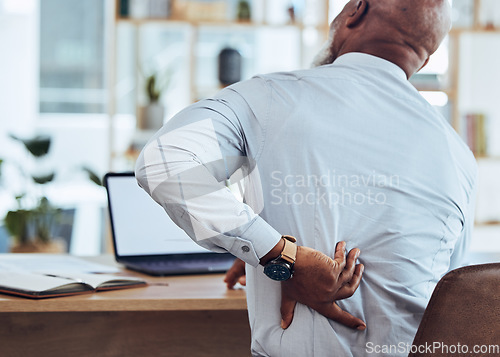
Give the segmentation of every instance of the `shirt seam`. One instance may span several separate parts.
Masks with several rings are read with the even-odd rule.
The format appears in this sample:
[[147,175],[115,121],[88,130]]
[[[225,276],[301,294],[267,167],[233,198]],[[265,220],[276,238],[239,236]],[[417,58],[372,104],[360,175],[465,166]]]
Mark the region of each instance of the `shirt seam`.
[[264,122],[262,126],[262,132],[263,138],[258,151],[255,157],[256,164],[257,164],[264,150],[265,144],[267,140],[268,129],[269,119],[270,115],[273,92],[272,88],[268,80],[260,77],[256,77],[260,80],[263,81],[269,92],[269,98],[267,101],[267,107],[265,111],[265,115]]
[[[269,115],[271,106],[272,98],[272,91],[271,87],[266,79],[261,76],[256,76],[251,80],[257,80],[263,82],[267,89],[271,92],[268,100],[267,101],[264,120],[261,125],[262,135],[262,140],[258,148],[254,158],[255,162],[257,163],[262,154],[265,143],[267,136],[267,128],[269,120]],[[235,88],[227,88],[238,95],[246,104],[250,110],[253,114],[256,119],[257,115],[252,107],[242,94]],[[245,143],[245,153],[248,158],[248,143],[245,135],[241,135]],[[242,126],[240,119],[236,113],[234,114],[240,123],[240,126]]]
[[443,243],[446,235],[445,231],[446,227],[446,222],[447,222],[450,215],[449,215],[444,223],[442,227],[442,235],[439,242],[439,247],[436,251],[433,258],[431,265],[431,271],[433,272],[432,279],[430,279],[427,283],[427,291],[428,295],[432,294],[431,283],[438,278],[435,271],[436,261],[439,254],[439,253],[443,251]]

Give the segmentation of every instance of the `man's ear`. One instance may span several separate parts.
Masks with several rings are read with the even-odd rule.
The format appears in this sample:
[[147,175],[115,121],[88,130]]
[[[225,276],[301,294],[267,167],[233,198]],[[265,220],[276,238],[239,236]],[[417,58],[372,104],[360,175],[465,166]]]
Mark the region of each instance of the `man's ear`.
[[367,0],[361,0],[357,1],[354,9],[349,12],[346,22],[347,27],[350,28],[357,26],[361,21],[364,16],[365,15],[368,8],[368,4]]
[[424,68],[428,63],[430,59],[430,57],[427,57],[427,58],[424,63],[417,71],[418,72]]

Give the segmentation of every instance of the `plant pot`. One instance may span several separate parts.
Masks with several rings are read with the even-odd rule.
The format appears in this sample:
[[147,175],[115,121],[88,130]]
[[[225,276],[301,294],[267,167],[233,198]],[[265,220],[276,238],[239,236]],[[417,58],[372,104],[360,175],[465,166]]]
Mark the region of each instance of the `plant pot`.
[[164,105],[158,103],[152,103],[146,106],[139,107],[138,112],[138,128],[144,130],[157,130],[163,126],[165,111]]
[[10,248],[10,253],[53,253],[57,254],[66,252],[66,244],[64,240],[58,238],[54,238],[49,242],[42,242],[38,240],[32,241],[25,243],[14,243]]

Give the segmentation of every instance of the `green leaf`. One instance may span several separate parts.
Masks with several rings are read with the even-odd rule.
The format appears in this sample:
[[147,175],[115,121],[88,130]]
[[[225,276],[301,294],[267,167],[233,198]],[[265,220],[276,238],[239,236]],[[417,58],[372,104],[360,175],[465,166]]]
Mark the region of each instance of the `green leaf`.
[[42,184],[44,184],[53,181],[54,177],[55,179],[55,174],[53,171],[52,173],[45,175],[37,176],[33,175],[32,178],[33,179],[35,183]]
[[37,212],[42,213],[50,212],[53,208],[48,199],[46,196],[42,196],[39,200],[38,206],[36,209]]
[[4,222],[6,228],[9,233],[21,242],[26,242],[28,239],[28,223],[32,216],[32,212],[28,210],[18,210],[16,211],[9,211],[5,217]]
[[31,139],[22,139],[10,133],[10,137],[15,140],[22,142],[25,146],[28,151],[35,157],[41,157],[47,154],[49,151],[51,143],[51,137],[46,135],[39,135]]
[[156,75],[153,74],[148,77],[146,81],[146,89],[148,97],[151,103],[152,102],[156,102],[158,101],[161,94],[161,89],[157,88],[157,84]]
[[103,186],[102,180],[99,177],[95,172],[87,167],[82,167],[83,170],[87,173],[90,180],[99,186]]
[[61,214],[62,210],[53,206],[50,202],[46,196],[42,196],[39,201],[38,206],[32,210],[32,214],[31,221],[34,226],[35,235],[40,241],[45,242],[49,242],[52,237],[52,233],[53,227],[56,222]]

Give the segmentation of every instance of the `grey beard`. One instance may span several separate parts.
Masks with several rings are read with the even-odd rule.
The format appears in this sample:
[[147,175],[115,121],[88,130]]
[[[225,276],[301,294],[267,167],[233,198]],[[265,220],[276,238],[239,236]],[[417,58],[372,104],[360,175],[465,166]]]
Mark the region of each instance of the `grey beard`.
[[312,62],[311,68],[317,67],[328,64],[331,64],[334,60],[335,59],[331,51],[332,41],[330,37],[323,45],[319,52],[317,53]]

